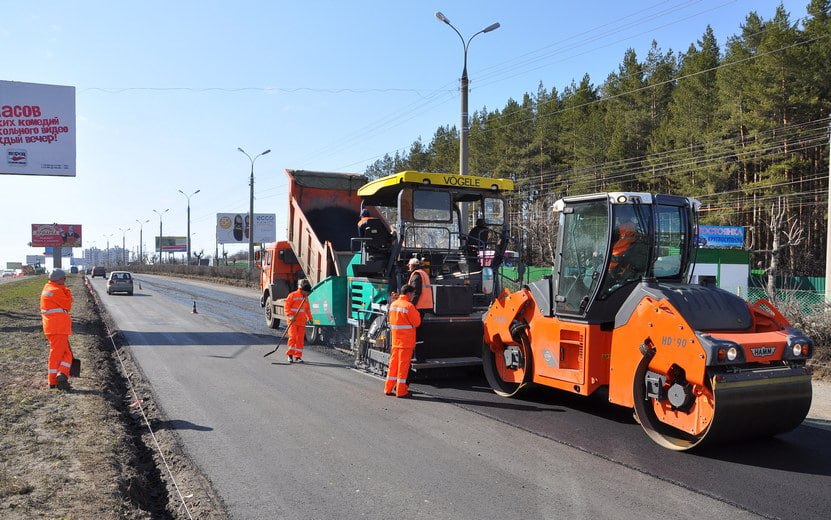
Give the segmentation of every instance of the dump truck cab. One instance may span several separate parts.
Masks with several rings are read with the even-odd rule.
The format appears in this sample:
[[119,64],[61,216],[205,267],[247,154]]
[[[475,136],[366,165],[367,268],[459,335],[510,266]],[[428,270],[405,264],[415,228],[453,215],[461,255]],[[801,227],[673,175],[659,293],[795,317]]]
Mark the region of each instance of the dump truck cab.
[[[500,286],[496,270],[503,261],[509,241],[506,194],[513,190],[512,180],[452,174],[406,171],[369,182],[357,191],[363,206],[375,224],[366,227],[365,236],[354,238],[352,248],[357,254],[349,268],[350,322],[353,326],[353,346],[357,350],[357,364],[381,373],[385,371],[389,355],[389,333],[386,324],[386,310],[396,291],[410,278],[407,263],[415,257],[430,277],[433,308],[423,310],[423,322],[419,329],[413,370],[480,365],[481,317]],[[470,229],[477,220],[481,231],[475,237]]]

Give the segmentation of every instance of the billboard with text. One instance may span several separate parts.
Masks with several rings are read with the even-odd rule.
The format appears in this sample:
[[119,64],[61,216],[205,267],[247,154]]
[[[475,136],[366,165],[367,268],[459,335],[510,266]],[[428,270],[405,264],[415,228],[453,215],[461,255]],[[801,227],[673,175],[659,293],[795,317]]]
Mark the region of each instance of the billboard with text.
[[38,175],[49,176],[76,176],[76,132],[75,87],[6,81],[0,81],[0,174]]
[[698,232],[699,236],[698,241],[698,247],[717,248],[742,248],[744,245],[744,228],[740,226],[720,226],[698,225]]
[[[162,243],[162,252],[187,252],[187,237],[183,236],[164,236]],[[159,252],[159,237],[155,237],[155,250]]]
[[82,247],[82,226],[77,224],[72,225],[52,223],[54,224],[31,224],[32,237],[31,246],[34,247]]
[[[248,213],[218,213],[216,231],[217,243],[223,244],[234,243],[249,243],[249,233],[251,228],[248,224]],[[254,213],[254,219],[253,236],[254,242],[261,243],[276,241],[276,214],[258,214]]]

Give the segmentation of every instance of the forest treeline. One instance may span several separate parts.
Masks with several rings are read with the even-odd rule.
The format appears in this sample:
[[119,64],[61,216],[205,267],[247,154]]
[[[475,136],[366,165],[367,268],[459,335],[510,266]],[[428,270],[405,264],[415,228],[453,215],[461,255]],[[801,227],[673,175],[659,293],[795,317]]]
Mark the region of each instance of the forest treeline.
[[[469,148],[470,174],[515,179],[517,190],[511,205],[513,233],[522,237],[523,257],[531,264],[550,265],[553,260],[551,232],[551,203],[560,196],[605,191],[639,191],[694,196],[702,202],[701,223],[745,227],[746,245],[753,253],[754,268],[769,269],[779,275],[822,275],[824,271],[829,164],[829,115],[831,92],[831,0],[811,0],[804,19],[793,20],[782,5],[768,21],[751,11],[736,34],[720,45],[710,27],[684,52],[663,51],[656,41],[643,59],[629,48],[617,70],[597,85],[586,75],[559,91],[540,84],[535,92],[522,95],[519,101],[510,98],[500,110],[481,109],[471,114]],[[371,178],[409,169],[423,171],[458,171],[458,128],[439,127],[428,144],[417,138],[406,153],[390,154],[366,168]]]

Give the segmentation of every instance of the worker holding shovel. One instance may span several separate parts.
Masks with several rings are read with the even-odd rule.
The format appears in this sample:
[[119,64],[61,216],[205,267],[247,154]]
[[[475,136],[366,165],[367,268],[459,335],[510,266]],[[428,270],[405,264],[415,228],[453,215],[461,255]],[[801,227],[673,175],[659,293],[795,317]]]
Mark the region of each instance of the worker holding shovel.
[[305,335],[305,327],[310,318],[311,313],[308,301],[308,297],[312,289],[309,281],[304,279],[299,281],[297,290],[289,294],[285,301],[285,312],[288,319],[288,342],[287,361],[291,363],[295,362],[302,363]]

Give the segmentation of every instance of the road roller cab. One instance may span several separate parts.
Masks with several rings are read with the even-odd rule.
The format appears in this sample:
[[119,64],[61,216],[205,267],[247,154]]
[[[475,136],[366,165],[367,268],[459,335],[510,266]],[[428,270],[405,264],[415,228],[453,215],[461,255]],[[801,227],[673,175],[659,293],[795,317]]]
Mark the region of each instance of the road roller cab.
[[612,403],[631,408],[649,436],[664,447],[681,451],[703,444],[780,433],[797,427],[807,414],[811,400],[811,376],[805,362],[812,356],[813,342],[798,331],[767,300],[751,304],[720,288],[691,285],[687,282],[694,261],[697,201],[691,198],[641,193],[605,193],[563,198],[553,206],[558,219],[557,258],[553,274],[514,293],[502,292],[486,314],[483,362],[487,379],[497,393],[510,397],[534,383],[588,396],[604,386]]

